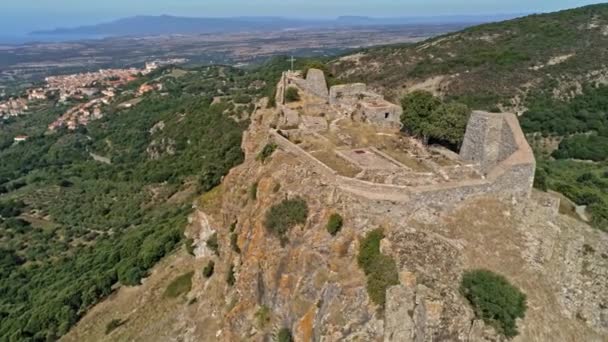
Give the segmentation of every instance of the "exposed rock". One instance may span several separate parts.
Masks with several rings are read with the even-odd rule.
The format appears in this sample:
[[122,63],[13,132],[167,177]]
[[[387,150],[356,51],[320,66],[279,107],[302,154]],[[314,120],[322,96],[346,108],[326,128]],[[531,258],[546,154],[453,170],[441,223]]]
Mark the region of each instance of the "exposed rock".
[[[254,117],[244,139],[245,162],[228,173],[212,200],[201,201],[191,219],[187,235],[195,239],[196,269],[200,270],[209,258],[216,260],[216,272],[210,280],[195,275],[190,298],[198,298],[195,304],[174,306],[154,314],[148,314],[158,302],[140,300],[122,319],[130,319],[110,337],[115,339],[160,341],[169,334],[176,340],[206,340],[231,341],[269,341],[280,328],[288,327],[299,341],[504,341],[493,329],[477,319],[459,289],[462,274],[468,269],[485,268],[504,275],[528,296],[528,308],[525,318],[517,323],[520,334],[513,341],[605,341],[608,336],[608,237],[578,221],[556,214],[552,202],[538,199],[501,200],[492,195],[473,196],[449,207],[407,206],[397,202],[368,199],[340,189],[307,160],[281,147],[263,164],[256,160],[256,155],[268,141],[268,128],[277,115],[270,110],[260,110]],[[371,302],[366,290],[367,280],[357,261],[360,237],[379,227],[384,229],[383,252],[394,259],[398,267],[400,284],[387,290],[386,310],[381,310]],[[310,211],[306,223],[289,231],[284,245],[264,228],[265,214],[272,205],[297,196],[306,200]],[[325,229],[329,215],[337,211],[344,219],[344,227],[335,237]],[[206,241],[215,231],[218,235],[221,256],[216,256],[206,246]],[[257,314],[262,307],[267,308],[269,324],[260,325]],[[230,287],[225,280],[231,265],[236,270],[236,283]],[[155,322],[149,329],[128,331],[144,321]],[[258,183],[256,200],[247,195],[252,182]],[[231,249],[231,236],[236,233],[240,254]],[[79,325],[96,324],[103,330],[103,325],[86,316]],[[154,274],[146,283],[154,284]],[[111,302],[106,309],[113,312]]]

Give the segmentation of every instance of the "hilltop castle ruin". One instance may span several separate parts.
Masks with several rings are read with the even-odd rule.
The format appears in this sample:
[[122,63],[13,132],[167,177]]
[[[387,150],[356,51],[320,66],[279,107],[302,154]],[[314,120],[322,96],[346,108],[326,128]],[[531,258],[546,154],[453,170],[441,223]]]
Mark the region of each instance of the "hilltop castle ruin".
[[[428,147],[413,139],[400,134],[402,107],[385,100],[381,95],[368,90],[365,84],[359,83],[334,86],[328,89],[323,71],[311,68],[304,79],[299,72],[284,72],[277,89],[277,101],[280,113],[276,129],[271,130],[272,139],[283,149],[309,161],[320,175],[343,191],[371,200],[406,204],[414,207],[453,204],[475,195],[491,193],[499,197],[512,199],[529,197],[533,186],[535,167],[535,159],[522,131],[517,118],[514,114],[473,111],[467,129],[460,155],[440,147]],[[290,86],[298,89],[301,99],[291,103],[285,102],[285,92]]]

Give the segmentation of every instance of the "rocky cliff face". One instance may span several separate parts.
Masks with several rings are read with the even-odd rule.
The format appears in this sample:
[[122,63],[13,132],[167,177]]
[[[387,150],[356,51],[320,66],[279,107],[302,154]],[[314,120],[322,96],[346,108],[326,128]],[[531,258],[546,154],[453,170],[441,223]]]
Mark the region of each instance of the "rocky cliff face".
[[[270,341],[283,326],[289,328],[297,341],[500,341],[502,337],[478,320],[458,290],[462,273],[471,268],[486,268],[504,275],[529,296],[526,318],[518,322],[520,334],[515,341],[606,341],[608,335],[608,237],[571,218],[554,214],[543,203],[544,195],[519,203],[508,203],[482,196],[459,204],[452,208],[423,208],[410,213],[394,203],[364,200],[342,192],[315,172],[305,161],[279,149],[264,164],[255,157],[267,142],[268,129],[275,118],[272,109],[255,112],[244,140],[245,162],[227,175],[220,187],[205,195],[197,203],[187,234],[195,240],[194,258],[183,251],[163,262],[139,289],[124,289],[93,310],[65,340],[91,340]],[[382,252],[392,257],[398,265],[400,285],[388,289],[385,311],[370,302],[366,289],[366,277],[357,264],[359,241],[366,232],[382,227],[386,236],[381,245]],[[272,205],[297,196],[306,200],[309,207],[308,222],[291,230],[284,245],[264,227],[265,214]],[[191,291],[180,300],[168,300],[161,296],[170,278],[188,270],[195,271]],[[344,227],[334,238],[325,229],[329,216],[336,211],[344,217]],[[105,321],[118,315],[126,322],[110,334],[103,334]],[[215,274],[209,279],[204,278],[200,272],[209,259],[216,262]],[[206,242],[215,232],[218,238],[220,251],[216,254]],[[231,268],[236,276],[231,287],[226,280]],[[233,233],[240,253],[234,248]]]
[[[379,340],[393,341],[480,340],[499,340],[492,330],[476,320],[470,308],[457,290],[462,272],[471,268],[487,268],[506,275],[528,294],[530,310],[521,324],[521,340],[576,339],[582,336],[599,340],[608,328],[606,285],[606,255],[608,238],[569,218],[556,216],[535,199],[522,203],[504,203],[491,198],[479,198],[444,213],[438,208],[406,212],[392,203],[370,202],[341,192],[315,172],[305,161],[279,150],[264,164],[254,158],[267,141],[267,131],[273,112],[259,112],[245,140],[246,162],[225,177],[220,211],[207,214],[204,204],[197,210],[209,217],[221,238],[220,263],[235,265],[237,280],[233,288],[225,288],[235,297],[236,305],[227,311],[221,336],[227,340],[249,339],[266,340],[280,327],[289,327],[298,341]],[[382,252],[395,258],[399,267],[401,285],[388,290],[386,312],[377,309],[367,296],[365,276],[356,261],[359,240],[365,233],[383,227],[387,236],[382,243]],[[285,246],[264,228],[264,215],[269,208],[283,199],[302,196],[309,204],[310,214],[307,223],[292,230]],[[324,228],[328,217],[338,211],[345,219],[344,229],[334,238]],[[240,254],[229,250],[229,226],[236,221]],[[270,312],[270,324],[264,326],[256,322],[256,315],[262,307]],[[250,188],[257,182],[256,200],[252,199]]]

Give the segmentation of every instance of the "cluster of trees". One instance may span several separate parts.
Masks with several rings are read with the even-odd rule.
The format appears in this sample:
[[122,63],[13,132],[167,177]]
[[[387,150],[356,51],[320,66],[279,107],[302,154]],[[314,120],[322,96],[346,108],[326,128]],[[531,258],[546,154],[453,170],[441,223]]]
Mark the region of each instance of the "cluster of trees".
[[[555,136],[562,137],[559,147],[551,155],[555,160],[541,154],[538,155],[539,162],[536,175],[535,186],[542,190],[554,190],[562,193],[579,205],[586,205],[593,226],[603,230],[608,229],[608,199],[606,181],[602,178],[608,167],[608,86],[587,84],[582,87],[582,92],[570,99],[555,99],[551,90],[558,86],[554,81],[547,84],[526,99],[529,110],[520,118],[522,127],[526,133],[541,133],[545,136]],[[588,163],[580,160],[590,160],[597,163]]]
[[587,205],[587,213],[591,218],[591,225],[602,230],[608,230],[608,165],[606,162],[600,163],[589,163],[570,160],[552,160],[540,159],[538,163],[535,184],[536,187],[542,190],[551,189],[560,192],[569,198],[578,205]]
[[[181,245],[186,219],[191,209],[191,196],[178,203],[166,201],[176,192],[197,183],[199,192],[206,191],[217,185],[230,168],[242,161],[241,136],[248,123],[233,121],[229,106],[224,103],[211,105],[213,96],[221,95],[218,89],[228,84],[226,91],[260,97],[266,89],[253,90],[248,87],[256,73],[225,68],[221,74],[217,68],[202,68],[189,71],[181,76],[162,70],[148,77],[160,78],[167,86],[168,95],[150,93],[135,107],[124,111],[112,105],[104,109],[106,117],[76,131],[61,130],[52,134],[45,134],[46,128],[57,115],[55,104],[51,103],[37,115],[27,116],[12,123],[0,125],[0,138],[26,132],[30,134],[28,142],[0,149],[0,183],[6,193],[0,196],[0,294],[0,340],[54,340],[64,334],[94,304],[112,292],[114,284],[137,285],[155,263]],[[100,163],[92,159],[89,152],[111,159],[111,164]],[[153,156],[148,148],[155,144],[162,147]],[[152,130],[161,121],[163,128]],[[39,218],[29,223],[31,214]]]
[[466,105],[456,102],[444,102],[430,93],[425,91],[415,91],[404,96],[401,101],[403,112],[401,119],[405,129],[409,132],[421,138],[426,142],[432,141],[447,145],[454,149],[459,149],[462,143],[470,114],[470,110]]
[[585,135],[587,134],[577,134],[564,138],[561,142],[558,149],[551,155],[558,159],[574,159],[598,161],[608,160],[608,136],[599,136],[595,134]]
[[608,136],[608,85],[584,85],[581,93],[569,100],[560,100],[555,98],[551,91],[556,85],[552,81],[540,90],[530,96],[526,101],[529,109],[524,114],[521,119],[522,128],[527,132],[541,132],[547,135],[567,136],[572,134],[594,132],[601,136]]

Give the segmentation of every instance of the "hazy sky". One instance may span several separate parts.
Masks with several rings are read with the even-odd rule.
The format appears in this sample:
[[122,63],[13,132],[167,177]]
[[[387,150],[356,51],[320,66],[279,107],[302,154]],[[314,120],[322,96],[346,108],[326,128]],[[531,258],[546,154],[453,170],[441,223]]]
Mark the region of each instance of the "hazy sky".
[[543,12],[575,7],[602,1],[568,0],[1,0],[0,9],[0,30],[16,32],[38,29],[90,24],[126,16],[167,14],[191,16],[266,16],[313,17],[329,17],[345,15],[386,16],[398,17],[403,16],[423,16],[477,14],[498,14]]

